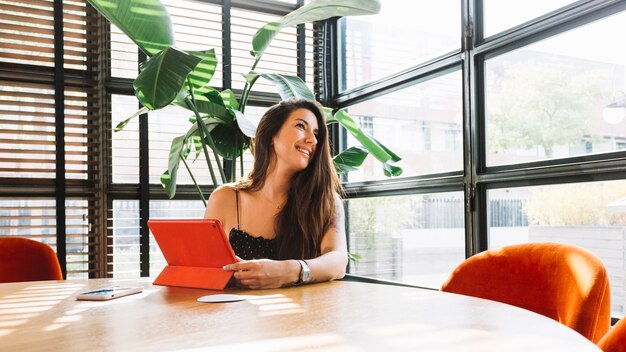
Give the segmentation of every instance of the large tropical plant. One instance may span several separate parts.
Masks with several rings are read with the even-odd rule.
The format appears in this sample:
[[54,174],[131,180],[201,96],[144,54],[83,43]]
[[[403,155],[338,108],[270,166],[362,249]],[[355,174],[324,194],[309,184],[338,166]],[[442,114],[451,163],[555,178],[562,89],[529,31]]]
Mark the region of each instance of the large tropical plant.
[[[375,14],[381,7],[377,0],[314,0],[276,21],[268,23],[258,30],[253,38],[251,54],[254,59],[253,65],[245,75],[246,83],[239,98],[229,89],[219,91],[208,85],[217,67],[217,60],[214,49],[199,51],[189,51],[176,47],[169,14],[159,0],[88,0],[99,12],[128,36],[150,58],[140,66],[140,73],[133,83],[136,96],[144,107],[116,127],[116,131],[120,130],[133,118],[150,110],[160,109],[172,104],[188,109],[193,112],[191,128],[184,134],[173,139],[168,160],[168,168],[161,177],[162,184],[170,198],[175,195],[178,169],[181,161],[190,173],[187,160],[190,156],[204,154],[214,186],[234,180],[236,173],[236,162],[239,157],[243,172],[242,157],[257,129],[254,123],[246,118],[245,110],[252,87],[259,78],[267,79],[276,86],[282,99],[297,98],[314,99],[314,95],[299,77],[280,73],[268,73],[256,71],[257,64],[275,36],[284,28],[340,16]],[[401,159],[372,137],[364,133],[350,116],[342,109],[335,111],[325,107],[326,124],[338,123],[346,128],[363,146],[348,148],[333,158],[337,171],[343,173],[354,170],[360,166],[367,155],[371,154],[382,163],[386,176],[398,176],[403,170],[393,164]],[[231,174],[225,175],[221,159],[232,161]],[[191,174],[201,199],[206,203],[199,186]],[[209,149],[217,162],[212,165]]]

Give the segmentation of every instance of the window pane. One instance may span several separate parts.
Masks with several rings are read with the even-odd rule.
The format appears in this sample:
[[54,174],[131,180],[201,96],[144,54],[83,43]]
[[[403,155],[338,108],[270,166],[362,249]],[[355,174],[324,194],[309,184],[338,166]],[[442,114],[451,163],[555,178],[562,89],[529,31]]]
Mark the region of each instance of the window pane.
[[408,5],[406,1],[398,0],[385,0],[382,4],[380,13],[375,15],[346,17],[340,20],[345,32],[344,80],[340,85],[340,90],[348,90],[379,79],[455,50],[460,50],[461,40],[461,2],[449,0],[441,1],[431,1],[426,5]]
[[23,197],[17,198],[2,197],[0,200],[0,236],[16,236],[29,238],[46,244],[50,246],[56,251],[56,203],[54,199],[48,198],[36,198],[24,199]]
[[[248,73],[254,64],[254,57],[250,55],[252,39],[257,30],[269,22],[277,20],[280,16],[233,8],[231,11],[232,37],[232,79],[234,88],[243,89],[246,83],[244,75]],[[297,44],[296,27],[284,28],[278,33],[272,43],[266,50],[256,69],[258,72],[277,73],[283,73],[293,75],[297,74],[297,54],[296,50]],[[259,79],[254,85],[254,90],[258,91],[275,93],[276,89],[272,83],[264,79]]]
[[97,241],[98,233],[98,221],[96,213],[96,203],[88,199],[66,199],[66,251],[67,277],[74,279],[87,279],[90,272],[96,271],[94,262],[99,256]]
[[[363,130],[374,137],[403,159],[396,164],[404,169],[402,176],[410,176],[452,171],[462,170],[463,154],[461,72],[457,71],[420,84],[365,102],[351,106],[347,110]],[[369,155],[359,170],[348,173],[348,181],[360,181],[386,178],[381,163]],[[349,134],[348,147],[360,144]]]
[[110,42],[111,68],[111,77],[128,78],[133,79],[137,77],[139,67],[138,62],[138,47],[119,29],[115,25],[111,24],[110,36],[111,38]]
[[108,257],[107,261],[108,265],[107,272],[115,278],[133,278],[140,277],[140,240],[139,231],[140,227],[139,206],[139,201],[135,200],[113,200],[111,212],[108,221],[108,230],[107,253]]
[[[139,183],[139,117],[135,117],[127,124],[122,131],[116,132],[111,132],[112,140],[112,177],[114,183]],[[136,98],[133,96],[111,95],[111,109],[112,127],[115,128],[118,124],[134,114],[140,108]]]
[[349,243],[350,252],[361,258],[350,263],[350,273],[383,279],[394,280],[426,287],[439,288],[455,267],[465,259],[465,254],[463,192],[458,192],[360,199],[351,199],[345,202],[345,208],[348,215]]
[[540,16],[576,1],[566,0],[547,0],[526,2],[495,0],[483,0],[484,5],[484,33],[485,37],[489,36]]
[[595,253],[603,262],[608,272],[611,288],[612,314],[622,316],[626,313],[626,180],[542,186],[491,190],[488,191],[489,248],[496,248],[511,244],[548,241],[566,243],[583,247]]
[[55,97],[54,85],[34,84],[3,81],[0,85],[0,135],[0,177],[4,178],[35,179],[54,179],[56,175],[55,111],[54,107]]
[[[607,41],[597,40],[613,33],[626,32],[626,12],[606,19],[486,61],[487,160],[488,165],[508,164],[608,152],[626,148],[626,122],[624,118],[626,111],[626,54],[621,47]],[[615,109],[604,109],[611,103],[621,106]]]

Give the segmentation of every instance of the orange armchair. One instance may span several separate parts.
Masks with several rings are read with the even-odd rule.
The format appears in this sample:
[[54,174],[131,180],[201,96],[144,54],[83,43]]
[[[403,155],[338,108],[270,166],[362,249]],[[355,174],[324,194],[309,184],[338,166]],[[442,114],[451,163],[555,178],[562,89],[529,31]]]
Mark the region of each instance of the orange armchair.
[[598,342],[598,346],[602,349],[603,352],[626,352],[626,318],[622,318],[610,331],[606,333],[604,337]]
[[610,324],[610,289],[605,267],[598,257],[586,250],[572,245],[553,243],[527,243],[485,251],[469,258],[459,265],[443,285],[441,291],[456,293],[502,302],[526,309],[549,317],[575,330],[595,343],[608,331]]
[[9,236],[4,236],[0,238],[0,283],[29,281],[52,280],[63,280],[62,272],[56,255],[50,246],[40,242],[24,238]]

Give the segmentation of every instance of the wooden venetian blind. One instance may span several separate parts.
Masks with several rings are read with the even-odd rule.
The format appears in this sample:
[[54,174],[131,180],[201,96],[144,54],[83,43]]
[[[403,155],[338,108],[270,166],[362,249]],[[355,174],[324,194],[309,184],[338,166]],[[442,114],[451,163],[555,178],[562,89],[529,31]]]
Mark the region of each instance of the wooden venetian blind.
[[[42,241],[56,248],[61,245],[65,246],[68,277],[83,277],[98,271],[99,234],[98,203],[100,191],[97,187],[99,176],[98,82],[97,31],[95,11],[83,1],[62,1],[63,34],[63,59],[58,61],[55,56],[55,23],[54,2],[45,0],[28,0],[14,1],[0,0],[0,113],[0,219],[0,235],[18,235]],[[57,243],[57,205],[54,197],[59,195],[65,198],[64,244]],[[57,155],[63,155],[66,182],[61,188],[56,183]],[[59,120],[64,122],[64,150],[57,150],[58,142],[55,135]],[[63,116],[58,116],[57,103],[63,101]],[[60,86],[64,90],[63,99],[58,100],[57,93]],[[62,74],[55,74],[56,65],[62,65]]]
[[[314,74],[317,69],[317,54],[320,50],[321,40],[319,31],[314,30],[314,26],[309,23],[304,25],[304,37],[298,37],[297,28],[284,28],[274,39],[265,52],[255,71],[262,73],[279,73],[293,75],[298,75],[298,43],[304,40],[304,70],[305,74],[303,78],[311,90],[315,90],[314,81]],[[250,54],[252,39],[257,30],[267,23],[276,20],[282,16],[271,14],[266,14],[250,10],[234,8],[231,12],[232,16],[231,21],[232,32],[231,36],[232,54],[232,73],[233,89],[243,89],[245,82],[243,75],[248,73],[255,59]],[[276,93],[276,89],[271,82],[259,79],[254,87],[254,91]]]

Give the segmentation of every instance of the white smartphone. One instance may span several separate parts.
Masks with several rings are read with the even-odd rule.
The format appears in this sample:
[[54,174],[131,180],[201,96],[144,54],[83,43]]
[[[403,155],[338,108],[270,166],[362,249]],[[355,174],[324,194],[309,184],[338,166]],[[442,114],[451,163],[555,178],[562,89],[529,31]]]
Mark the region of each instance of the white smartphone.
[[114,287],[108,287],[92,291],[84,292],[77,295],[76,300],[93,300],[100,301],[109,300],[133,294],[142,292],[144,287],[122,287],[116,286]]

